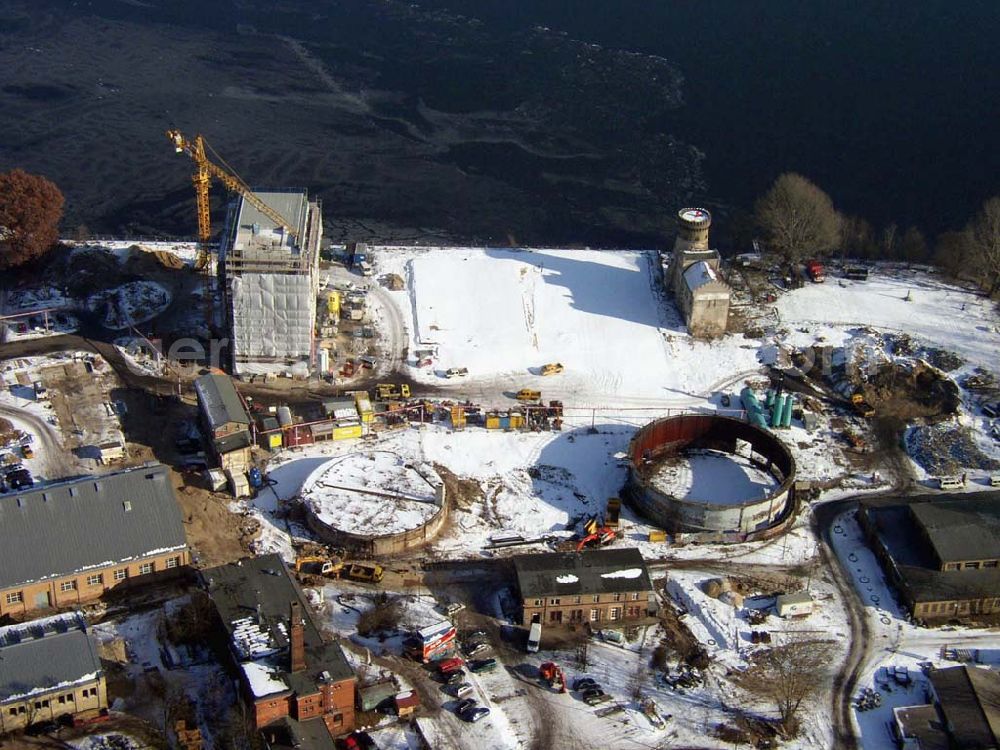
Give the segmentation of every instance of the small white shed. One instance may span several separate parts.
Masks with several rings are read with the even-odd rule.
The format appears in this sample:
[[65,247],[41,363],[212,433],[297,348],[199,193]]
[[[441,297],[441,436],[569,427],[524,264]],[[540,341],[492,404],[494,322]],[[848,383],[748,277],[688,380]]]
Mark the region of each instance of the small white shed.
[[778,616],[783,618],[805,616],[812,613],[815,605],[811,595],[807,592],[801,592],[792,594],[783,594],[778,596],[775,603],[776,611]]

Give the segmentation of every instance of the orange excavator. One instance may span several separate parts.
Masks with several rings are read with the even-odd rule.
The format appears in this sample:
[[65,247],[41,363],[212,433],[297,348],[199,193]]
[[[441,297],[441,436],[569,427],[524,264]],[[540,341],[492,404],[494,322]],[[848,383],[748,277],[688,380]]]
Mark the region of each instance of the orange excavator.
[[543,662],[539,668],[540,677],[547,682],[550,689],[556,690],[560,693],[565,693],[567,692],[565,675],[560,667],[554,662]]
[[597,546],[604,546],[614,541],[617,537],[617,530],[609,526],[600,524],[596,517],[591,517],[584,523],[584,535],[577,544],[576,551],[579,552],[588,547]]

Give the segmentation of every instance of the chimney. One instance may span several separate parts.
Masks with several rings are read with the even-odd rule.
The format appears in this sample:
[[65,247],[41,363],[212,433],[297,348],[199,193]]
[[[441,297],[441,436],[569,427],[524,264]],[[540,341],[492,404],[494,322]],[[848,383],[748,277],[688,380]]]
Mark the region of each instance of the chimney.
[[299,602],[293,601],[290,606],[290,623],[289,627],[290,647],[290,673],[300,672],[306,668],[304,642],[304,629]]

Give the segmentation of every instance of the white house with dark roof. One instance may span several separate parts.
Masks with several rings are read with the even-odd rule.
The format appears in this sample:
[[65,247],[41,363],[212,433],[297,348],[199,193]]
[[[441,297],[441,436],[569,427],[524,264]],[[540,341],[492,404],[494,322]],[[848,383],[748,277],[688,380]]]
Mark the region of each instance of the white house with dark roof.
[[21,616],[35,610],[70,607],[99,598],[113,588],[179,572],[191,562],[181,514],[166,466],[151,464],[115,473],[91,476],[0,496],[0,615]]
[[5,733],[35,723],[107,708],[106,684],[96,646],[81,613],[74,612],[0,628],[0,733]]

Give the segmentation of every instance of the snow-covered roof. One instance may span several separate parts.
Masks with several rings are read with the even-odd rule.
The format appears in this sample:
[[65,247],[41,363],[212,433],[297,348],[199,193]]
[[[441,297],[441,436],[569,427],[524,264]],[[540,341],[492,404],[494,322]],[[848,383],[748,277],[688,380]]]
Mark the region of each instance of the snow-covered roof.
[[101,672],[101,663],[81,612],[74,612],[0,628],[0,701],[8,701],[96,680]]
[[239,665],[246,676],[247,682],[255,697],[262,697],[281,692],[286,692],[290,689],[281,678],[277,670],[273,667],[265,663],[253,662],[244,662]]
[[683,274],[686,285],[693,292],[702,287],[710,283],[718,281],[717,274],[706,261],[698,261],[686,269]]

